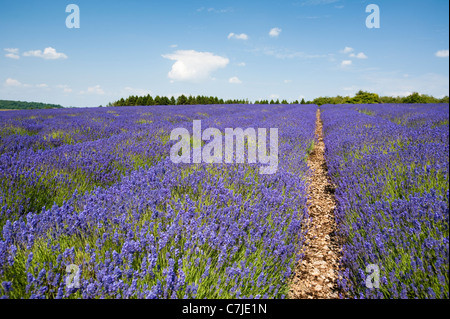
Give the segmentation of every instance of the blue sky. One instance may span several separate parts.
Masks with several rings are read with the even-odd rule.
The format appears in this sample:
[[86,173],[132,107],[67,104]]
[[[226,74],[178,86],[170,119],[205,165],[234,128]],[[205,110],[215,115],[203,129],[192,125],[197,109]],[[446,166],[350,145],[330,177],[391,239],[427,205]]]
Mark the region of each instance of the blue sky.
[[[0,6],[0,99],[46,102],[66,106],[89,107],[104,105],[121,97],[145,94],[175,96],[182,94],[217,96],[223,98],[247,98],[251,100],[276,98],[294,100],[304,97],[308,100],[319,96],[352,95],[361,89],[385,95],[407,95],[415,91],[440,97],[449,94],[449,2],[441,0],[421,1],[381,0],[359,1],[355,0],[229,1],[208,0],[184,1],[94,1],[2,0]],[[372,3],[380,7],[380,29],[366,28],[366,6]],[[72,3],[78,5],[80,12],[80,28],[66,28],[66,6]]]

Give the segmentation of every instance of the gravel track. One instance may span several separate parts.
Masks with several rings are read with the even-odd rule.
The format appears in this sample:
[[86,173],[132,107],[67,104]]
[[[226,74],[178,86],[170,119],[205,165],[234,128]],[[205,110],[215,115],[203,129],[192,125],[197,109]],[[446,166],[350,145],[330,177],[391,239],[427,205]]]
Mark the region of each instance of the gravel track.
[[303,256],[296,268],[292,279],[288,298],[293,299],[335,299],[339,298],[339,292],[336,281],[337,281],[340,251],[340,245],[335,235],[336,227],[334,212],[335,206],[334,187],[330,182],[327,176],[328,172],[324,156],[325,146],[323,140],[322,122],[320,115],[320,110],[318,110],[316,124],[316,138],[315,145],[308,159],[308,165],[312,173],[309,178],[308,199],[308,212],[311,218],[310,223],[306,225],[308,231],[305,244],[302,251]]

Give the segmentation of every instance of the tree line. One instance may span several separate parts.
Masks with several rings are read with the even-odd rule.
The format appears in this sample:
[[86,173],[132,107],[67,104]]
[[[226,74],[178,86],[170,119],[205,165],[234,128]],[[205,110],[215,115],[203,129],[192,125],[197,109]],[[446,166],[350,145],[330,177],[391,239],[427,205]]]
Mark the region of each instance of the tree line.
[[159,96],[153,97],[149,94],[146,96],[136,96],[132,95],[127,98],[122,98],[119,100],[108,104],[107,106],[139,106],[162,105],[200,105],[223,104],[308,104],[303,98],[300,103],[298,100],[290,102],[286,100],[272,99],[273,100],[258,100],[252,103],[247,99],[228,99],[226,100],[211,96],[189,96],[181,95],[177,98],[173,97]]
[[13,110],[26,109],[46,109],[63,108],[63,106],[55,104],[42,103],[38,102],[28,102],[18,101],[4,100],[0,100],[0,109],[9,109]]
[[236,99],[232,100],[230,99],[226,100],[211,96],[189,96],[181,95],[177,98],[173,97],[160,96],[158,95],[153,98],[149,93],[147,96],[136,96],[132,95],[125,99],[123,98],[117,101],[108,104],[107,106],[140,106],[163,105],[197,105],[220,104],[249,104],[251,103],[247,100]]
[[307,102],[304,98],[300,101],[297,100],[289,102],[285,99],[281,100],[277,99],[265,100],[258,100],[252,103],[247,99],[228,99],[226,100],[211,96],[189,96],[181,95],[177,98],[173,97],[160,96],[158,95],[153,98],[149,93],[147,96],[136,96],[132,95],[127,98],[122,98],[119,100],[108,104],[107,106],[140,106],[163,105],[199,105],[222,104],[314,104],[318,105],[331,104],[374,104],[393,103],[397,104],[412,103],[419,103],[423,104],[430,103],[449,103],[449,96],[440,99],[427,95],[423,95],[415,92],[408,96],[404,97],[399,97],[379,96],[378,94],[363,91],[359,91],[354,97],[345,96],[327,97],[319,97]]
[[330,104],[398,104],[418,104],[441,103],[449,103],[449,98],[450,97],[446,96],[440,99],[429,95],[423,95],[415,92],[408,96],[403,97],[380,96],[377,94],[363,91],[359,91],[353,98],[347,96],[345,97],[341,96],[331,97],[321,97],[314,99],[311,103],[319,105]]

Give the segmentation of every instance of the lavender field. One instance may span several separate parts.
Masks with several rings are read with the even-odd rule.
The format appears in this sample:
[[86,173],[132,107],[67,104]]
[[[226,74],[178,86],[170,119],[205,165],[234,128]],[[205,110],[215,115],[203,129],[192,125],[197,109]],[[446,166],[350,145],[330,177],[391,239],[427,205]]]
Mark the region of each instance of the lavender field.
[[[326,155],[330,176],[336,185],[336,219],[341,237],[345,239],[341,262],[342,267],[340,285],[349,295],[358,298],[449,298],[449,111],[448,104],[434,105],[323,105],[323,115]],[[370,289],[365,286],[366,268],[370,263],[380,267],[380,289]]]
[[[0,115],[1,139],[0,154],[1,216],[0,268],[1,296],[9,298],[282,298],[288,290],[287,281],[297,260],[303,240],[302,224],[307,218],[305,177],[307,173],[306,156],[313,142],[316,106],[280,105],[274,106],[221,106],[157,107],[134,107],[99,109],[6,112]],[[280,129],[279,166],[276,175],[258,175],[257,164],[237,165],[175,165],[169,159],[169,134],[173,127],[192,128],[192,119],[201,119],[203,127],[276,127]],[[80,266],[80,287],[67,288],[66,282],[70,265]]]
[[[307,203],[309,169],[306,161],[315,143],[317,105],[210,105],[123,107],[112,108],[11,111],[0,113],[0,297],[6,298],[285,298],[297,263],[301,260],[309,218]],[[329,178],[335,185],[337,234],[343,243],[338,283],[343,298],[449,298],[449,112],[448,105],[325,105],[320,108]],[[277,174],[259,175],[259,164],[175,164],[169,159],[171,145],[170,132],[175,128],[192,129],[192,120],[201,120],[203,128],[279,128],[279,162]],[[375,289],[366,287],[366,268],[370,263],[380,267],[380,287]],[[79,267],[76,287],[66,284],[73,279],[72,265]]]

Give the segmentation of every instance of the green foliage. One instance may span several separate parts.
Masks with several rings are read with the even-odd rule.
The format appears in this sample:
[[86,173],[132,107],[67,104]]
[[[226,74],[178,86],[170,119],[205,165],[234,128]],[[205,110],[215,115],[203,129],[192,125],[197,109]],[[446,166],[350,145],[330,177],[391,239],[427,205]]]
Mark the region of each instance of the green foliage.
[[422,95],[417,92],[415,92],[410,95],[406,97],[402,98],[402,103],[420,104],[435,103],[449,103],[449,97],[447,96],[441,99],[438,99],[428,95]]
[[366,92],[364,91],[359,91],[355,96],[355,97],[349,100],[348,101],[349,104],[380,104],[381,102],[380,98],[379,98],[378,94]]
[[[380,96],[376,93],[372,93],[360,90],[353,98],[349,97],[350,96],[344,97],[340,96],[332,97],[319,97],[315,99],[311,102],[306,102],[306,104],[312,103],[320,106],[326,104],[384,104],[382,103],[391,104],[419,103],[425,104],[444,103],[449,103],[449,97],[447,96],[440,99],[427,95],[422,95],[418,93],[414,93],[407,97]],[[302,102],[303,105],[303,99]]]
[[[326,104],[372,104],[391,103],[395,104],[410,103],[449,103],[448,96],[438,99],[431,96],[414,93],[408,97],[381,97],[377,94],[360,90],[353,98],[348,96],[322,97],[318,97],[311,101],[306,101],[303,97],[300,104],[315,104],[319,106]],[[173,97],[159,96],[153,97],[148,95],[143,97],[135,96],[130,96],[126,99],[122,98],[118,101],[107,104],[107,106],[139,106],[162,105],[203,105],[226,104],[252,104],[248,99],[230,99],[226,100],[211,96],[191,96],[181,95],[177,98]],[[285,99],[281,100],[256,100],[253,104],[299,104],[298,99],[290,103]]]
[[15,109],[13,110],[20,109],[46,109],[63,108],[63,106],[54,104],[41,103],[37,102],[30,102],[16,101],[4,100],[0,100],[0,109]]
[[250,104],[249,99],[243,100],[236,99],[234,100],[226,100],[220,99],[216,97],[210,96],[192,96],[186,97],[185,95],[181,95],[176,99],[173,97],[159,96],[153,97],[148,95],[143,97],[134,96],[130,96],[126,99],[122,98],[115,102],[107,104],[110,106],[139,106],[162,105],[199,105],[222,104]]

